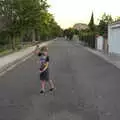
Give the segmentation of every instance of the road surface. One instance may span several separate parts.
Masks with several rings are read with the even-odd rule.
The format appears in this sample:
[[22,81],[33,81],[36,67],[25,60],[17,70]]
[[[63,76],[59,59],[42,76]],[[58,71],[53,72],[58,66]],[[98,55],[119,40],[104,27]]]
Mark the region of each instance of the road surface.
[[40,96],[39,91],[40,91],[39,74],[38,72],[39,64],[37,63],[38,57],[34,56],[10,71],[3,76],[0,77],[0,120],[120,120],[120,93],[119,95],[120,87],[120,70],[116,68],[112,65],[103,60],[99,57],[92,54],[73,42],[68,42],[63,39],[59,39],[49,46],[49,53],[51,58],[50,67],[50,78],[55,80],[56,87],[56,91],[55,96],[50,95],[44,96]]

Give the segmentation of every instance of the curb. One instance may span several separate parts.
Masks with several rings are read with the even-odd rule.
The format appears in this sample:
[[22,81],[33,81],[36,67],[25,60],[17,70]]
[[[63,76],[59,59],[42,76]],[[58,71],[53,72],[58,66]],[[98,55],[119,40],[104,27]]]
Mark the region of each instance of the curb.
[[0,70],[0,76],[9,71],[13,68],[17,66],[18,65],[24,61],[22,61],[23,59],[28,60],[26,59],[32,57],[33,53],[32,55],[31,53],[23,57],[12,62],[7,64],[8,65],[3,66]]
[[112,61],[106,56],[102,53],[101,53],[98,51],[93,50],[87,47],[85,47],[81,45],[79,46],[81,46],[86,50],[101,58],[103,59],[110,64],[114,65],[116,68],[120,69],[120,65],[119,65],[115,62]]
[[[34,55],[31,50],[29,53],[25,55],[20,58],[13,61],[5,65],[1,68],[0,69],[0,76],[4,75],[5,73],[9,71],[15,67],[19,64],[23,62],[28,59]],[[56,39],[53,40],[45,42],[39,44],[39,47],[41,47],[45,45],[47,45],[53,43]],[[30,47],[32,48],[36,47],[34,46]]]
[[104,56],[106,55],[96,50],[92,50],[91,48],[84,46],[85,45],[81,42],[78,43],[77,42],[75,46],[77,47],[80,46],[85,50],[90,52],[95,55],[104,60],[108,63],[113,65],[114,66],[118,69],[120,70],[120,62],[118,62],[118,63],[113,61],[108,58],[110,56]]

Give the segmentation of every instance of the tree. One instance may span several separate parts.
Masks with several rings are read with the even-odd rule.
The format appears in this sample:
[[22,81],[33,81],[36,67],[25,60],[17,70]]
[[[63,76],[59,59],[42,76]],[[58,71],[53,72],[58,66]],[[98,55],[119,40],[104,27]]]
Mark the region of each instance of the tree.
[[106,15],[105,12],[100,20],[98,27],[98,30],[101,35],[106,34],[107,34],[108,30],[108,24],[112,23],[113,21],[112,17],[110,16],[112,15]]
[[115,18],[115,22],[120,21],[120,17],[116,17],[118,18]]
[[57,36],[61,29],[57,24],[55,21],[53,16],[49,13],[48,14],[48,10],[47,10],[49,6],[47,3],[47,0],[29,0],[29,2],[26,0],[1,0],[0,3],[0,16],[3,18],[1,19],[5,18],[6,22],[5,21],[4,30],[2,27],[1,32],[3,32],[3,29],[6,34],[6,36],[10,36],[13,49],[15,48],[16,38],[19,37],[19,40],[25,38],[23,37],[30,38],[29,36],[31,36],[31,33],[35,35],[35,39],[38,40],[38,36],[45,36],[45,38],[48,38],[50,36]]
[[75,29],[74,30],[74,34],[79,35],[79,30]]
[[41,25],[42,28],[44,28],[44,29],[40,29],[40,33],[42,38],[45,39],[46,37],[49,38],[55,37],[60,35],[62,31],[62,30],[59,25],[55,22],[53,15],[49,13],[45,13],[44,17],[41,18],[45,20],[41,20],[44,21]]
[[94,20],[94,16],[93,11],[91,17],[88,27],[89,25],[90,30],[93,31],[95,30]]
[[70,41],[73,37],[74,33],[74,29],[70,28],[66,29],[64,31],[64,36],[68,36],[67,37]]

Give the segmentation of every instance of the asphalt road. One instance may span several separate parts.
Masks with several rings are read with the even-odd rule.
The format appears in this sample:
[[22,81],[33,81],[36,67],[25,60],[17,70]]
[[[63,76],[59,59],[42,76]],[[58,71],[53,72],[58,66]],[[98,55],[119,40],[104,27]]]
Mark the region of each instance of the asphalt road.
[[59,39],[49,46],[49,53],[51,61],[50,64],[50,78],[55,80],[56,87],[55,96],[52,95],[42,96],[39,94],[40,88],[38,68],[39,68],[39,64],[37,63],[38,57],[34,56],[10,71],[0,78],[0,120],[120,120],[120,93],[119,95],[120,89],[120,70],[98,57],[87,51],[82,47],[78,45],[73,42],[64,41],[63,39]]

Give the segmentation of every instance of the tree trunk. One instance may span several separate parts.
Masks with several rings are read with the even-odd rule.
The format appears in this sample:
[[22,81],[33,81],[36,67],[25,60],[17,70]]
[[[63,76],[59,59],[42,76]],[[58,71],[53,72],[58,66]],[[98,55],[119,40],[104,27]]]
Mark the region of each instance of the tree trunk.
[[35,30],[32,30],[32,42],[34,42],[36,38],[35,37]]
[[12,49],[15,50],[15,37],[13,35],[12,42]]
[[11,37],[12,49],[15,50],[15,37],[12,33]]
[[35,29],[35,40],[37,41],[41,40],[40,39],[39,33],[37,29]]

